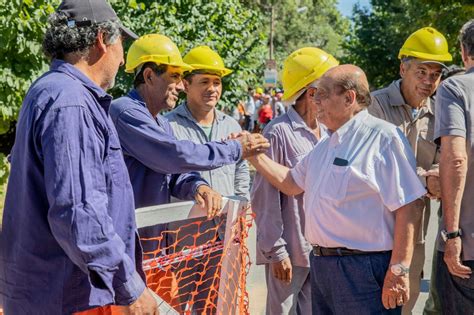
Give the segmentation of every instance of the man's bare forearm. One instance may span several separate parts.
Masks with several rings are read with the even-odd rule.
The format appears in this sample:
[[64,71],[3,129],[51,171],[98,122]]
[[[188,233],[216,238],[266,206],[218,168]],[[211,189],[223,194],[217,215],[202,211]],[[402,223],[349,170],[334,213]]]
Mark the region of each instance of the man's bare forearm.
[[418,199],[396,210],[395,217],[394,242],[391,260],[391,264],[401,263],[405,266],[409,266],[413,255],[415,240],[415,236],[418,232],[418,228],[420,225],[421,216],[424,203],[422,200]]
[[467,170],[467,164],[466,141],[464,138],[456,136],[447,136],[441,138],[440,170],[441,190],[441,194],[443,209],[443,216],[446,229],[449,232],[457,231],[459,228],[459,220],[462,197],[463,196]]
[[260,154],[255,156],[248,159],[249,162],[256,168],[259,173],[263,176],[274,186],[278,189],[285,194],[290,195],[296,195],[302,193],[303,191],[295,182],[291,176],[290,169],[272,160],[264,154]]

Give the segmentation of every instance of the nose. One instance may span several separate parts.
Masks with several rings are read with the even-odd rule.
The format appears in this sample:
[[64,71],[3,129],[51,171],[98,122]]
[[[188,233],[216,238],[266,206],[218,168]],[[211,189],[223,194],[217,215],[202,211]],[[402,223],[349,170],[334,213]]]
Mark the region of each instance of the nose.
[[184,87],[183,80],[180,80],[179,83],[176,84],[176,89],[179,93],[180,92],[184,91]]

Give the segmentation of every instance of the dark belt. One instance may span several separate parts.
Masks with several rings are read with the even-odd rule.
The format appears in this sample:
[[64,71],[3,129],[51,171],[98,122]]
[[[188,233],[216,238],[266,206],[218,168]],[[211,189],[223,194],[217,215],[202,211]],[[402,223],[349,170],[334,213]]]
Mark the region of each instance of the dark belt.
[[317,245],[313,245],[313,255],[316,256],[341,256],[362,255],[385,253],[390,252],[388,251],[363,251],[341,247],[335,248],[330,248],[322,247]]

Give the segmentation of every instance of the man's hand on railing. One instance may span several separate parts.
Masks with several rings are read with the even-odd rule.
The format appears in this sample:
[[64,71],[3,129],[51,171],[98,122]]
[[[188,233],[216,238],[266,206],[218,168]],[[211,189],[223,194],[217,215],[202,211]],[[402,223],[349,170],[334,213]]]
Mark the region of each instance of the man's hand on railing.
[[207,185],[202,185],[198,187],[196,192],[195,199],[196,203],[207,210],[207,218],[211,218],[219,214],[222,208],[222,195],[217,192],[213,190]]

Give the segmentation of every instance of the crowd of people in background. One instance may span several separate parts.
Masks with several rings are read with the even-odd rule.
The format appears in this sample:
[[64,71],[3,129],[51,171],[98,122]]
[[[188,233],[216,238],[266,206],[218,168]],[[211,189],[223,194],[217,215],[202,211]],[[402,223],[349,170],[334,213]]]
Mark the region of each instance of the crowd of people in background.
[[[202,226],[215,227],[222,207],[222,196],[237,195],[250,201],[257,225],[257,264],[264,264],[267,289],[266,314],[411,314],[418,297],[426,253],[424,248],[432,200],[442,201],[438,213],[439,223],[429,298],[425,307],[425,314],[470,314],[474,312],[474,207],[474,121],[474,19],[467,22],[459,32],[460,49],[465,69],[446,65],[452,61],[445,36],[432,27],[421,28],[408,37],[402,47],[393,47],[400,60],[400,79],[372,93],[364,70],[354,65],[341,65],[332,55],[316,47],[303,47],[288,54],[281,71],[282,88],[248,88],[247,97],[228,114],[218,109],[222,93],[222,78],[232,73],[216,50],[199,43],[183,56],[171,39],[161,34],[147,34],[140,37],[122,25],[115,12],[105,0],[65,0],[51,16],[42,47],[51,61],[51,69],[33,83],[23,102],[10,159],[11,165],[0,242],[0,302],[6,314],[107,314],[115,309],[130,314],[158,314],[157,305],[142,269],[142,252],[134,216],[137,208],[169,203],[174,199],[196,201],[207,215]],[[114,100],[108,93],[122,64],[134,81],[128,93]],[[193,282],[192,289],[180,287],[190,300],[208,292],[206,281],[219,269],[212,269]],[[203,312],[205,305],[191,303],[193,313]],[[258,171],[251,186],[249,163]],[[123,42],[132,40],[124,61]],[[185,94],[185,100],[177,105],[180,92]]]

